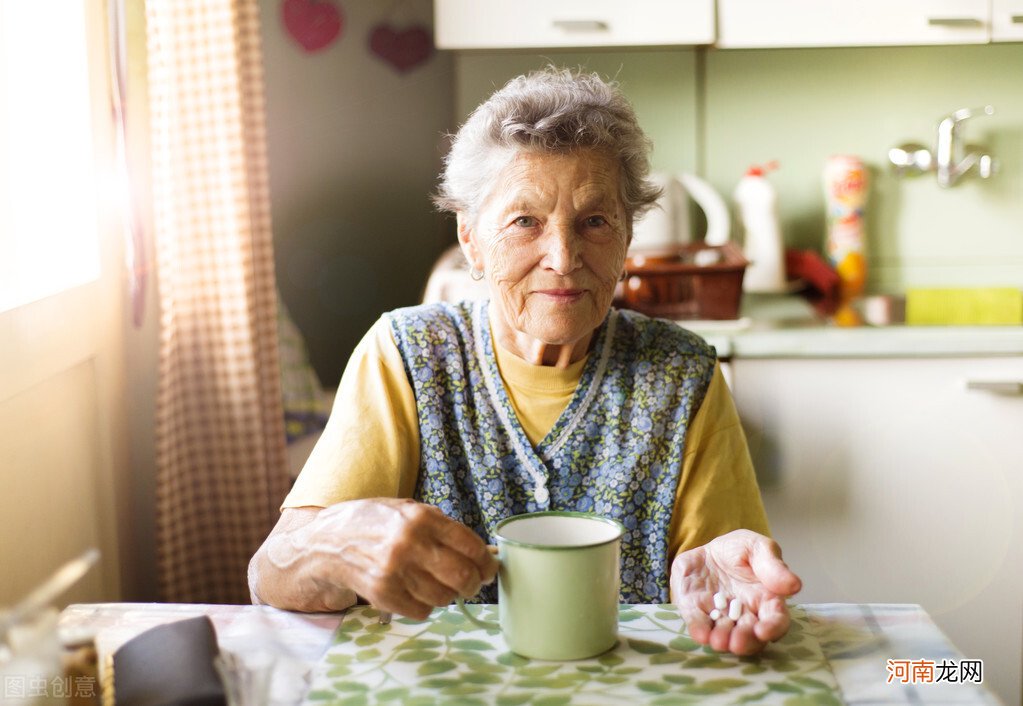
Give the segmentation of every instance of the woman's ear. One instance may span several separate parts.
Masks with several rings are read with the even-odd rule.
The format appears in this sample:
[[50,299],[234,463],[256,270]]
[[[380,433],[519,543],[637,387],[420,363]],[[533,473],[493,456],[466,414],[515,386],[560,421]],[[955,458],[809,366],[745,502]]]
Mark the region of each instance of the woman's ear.
[[463,212],[457,212],[456,217],[459,244],[464,255],[471,268],[480,272],[484,271],[484,264],[481,251],[476,240],[476,234],[467,217]]

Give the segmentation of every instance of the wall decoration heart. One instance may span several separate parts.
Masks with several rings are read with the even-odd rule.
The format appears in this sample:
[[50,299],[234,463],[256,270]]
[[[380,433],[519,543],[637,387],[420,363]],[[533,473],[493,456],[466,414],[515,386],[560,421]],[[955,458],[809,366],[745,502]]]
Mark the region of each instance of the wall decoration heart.
[[344,23],[340,6],[330,0],[285,0],[282,4],[282,17],[284,25],[289,34],[302,46],[305,51],[310,53],[323,49],[335,41],[340,34]]
[[372,52],[399,71],[403,73],[428,60],[434,51],[431,33],[421,26],[415,26],[399,31],[386,23],[382,23],[373,28],[370,34],[369,46]]

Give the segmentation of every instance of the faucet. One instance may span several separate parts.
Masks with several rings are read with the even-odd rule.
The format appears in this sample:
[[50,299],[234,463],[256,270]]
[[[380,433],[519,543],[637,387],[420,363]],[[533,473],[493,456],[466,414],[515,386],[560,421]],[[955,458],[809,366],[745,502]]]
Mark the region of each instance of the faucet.
[[888,154],[897,176],[908,176],[935,170],[938,183],[942,188],[952,187],[976,165],[979,177],[988,179],[997,168],[997,162],[992,156],[984,152],[984,148],[963,143],[959,127],[964,120],[979,114],[994,115],[994,108],[989,105],[981,109],[960,109],[942,119],[938,125],[936,146],[933,152],[918,143],[907,143],[891,149]]

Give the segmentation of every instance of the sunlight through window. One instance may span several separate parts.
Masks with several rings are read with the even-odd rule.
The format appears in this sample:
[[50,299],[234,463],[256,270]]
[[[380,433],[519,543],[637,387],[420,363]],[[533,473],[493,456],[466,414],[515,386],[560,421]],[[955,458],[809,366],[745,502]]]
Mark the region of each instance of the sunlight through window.
[[72,0],[58,4],[35,2],[0,2],[0,312],[99,278],[100,273],[97,196],[99,192],[94,158],[86,32],[85,2]]

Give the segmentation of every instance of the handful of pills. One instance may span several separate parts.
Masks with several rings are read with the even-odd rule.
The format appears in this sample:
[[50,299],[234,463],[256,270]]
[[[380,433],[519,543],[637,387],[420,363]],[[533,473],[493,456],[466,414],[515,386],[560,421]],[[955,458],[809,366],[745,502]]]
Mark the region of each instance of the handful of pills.
[[718,592],[713,595],[713,600],[715,608],[709,614],[711,620],[716,621],[724,617],[726,617],[735,622],[741,617],[743,610],[741,601],[737,598],[733,598],[729,601],[728,597],[722,592]]

